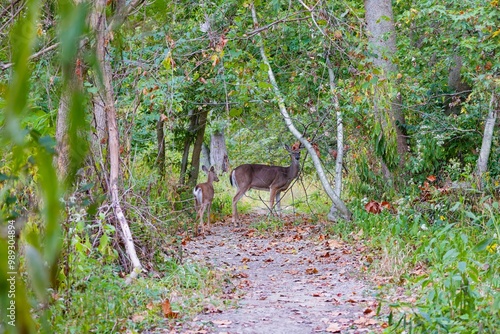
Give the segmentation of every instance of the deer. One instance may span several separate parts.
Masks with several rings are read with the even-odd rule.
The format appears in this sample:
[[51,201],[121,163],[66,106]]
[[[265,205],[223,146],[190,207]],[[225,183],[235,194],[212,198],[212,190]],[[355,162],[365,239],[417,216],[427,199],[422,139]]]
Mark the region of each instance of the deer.
[[285,145],[286,150],[288,151],[291,157],[291,163],[289,167],[258,164],[244,164],[237,167],[230,172],[230,184],[238,189],[232,201],[233,223],[238,226],[239,217],[237,210],[237,203],[245,194],[250,189],[262,190],[270,192],[269,208],[272,212],[275,202],[278,214],[281,210],[280,205],[280,194],[288,188],[293,180],[297,177],[299,172],[300,152],[300,145],[297,143],[292,146],[292,149]]
[[[207,211],[207,226],[211,225],[210,224],[210,213],[212,202],[214,197],[214,193],[213,182],[219,182],[214,166],[211,166],[209,170],[204,164],[201,169],[206,172],[208,176],[207,182],[198,184],[193,188],[193,193],[195,200],[195,209],[197,213],[196,220],[200,219],[200,223],[201,233],[203,235],[205,234],[205,230],[203,222],[203,216],[205,211]],[[198,228],[196,228],[194,233],[198,234]]]

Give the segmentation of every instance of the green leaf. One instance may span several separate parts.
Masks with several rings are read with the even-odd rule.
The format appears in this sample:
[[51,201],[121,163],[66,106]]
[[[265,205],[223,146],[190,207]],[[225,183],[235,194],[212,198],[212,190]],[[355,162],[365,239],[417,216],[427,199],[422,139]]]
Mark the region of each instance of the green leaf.
[[49,283],[47,269],[44,265],[44,261],[41,255],[36,248],[32,247],[31,245],[27,245],[25,251],[26,251],[27,267],[28,274],[34,290],[39,300],[45,302],[47,299],[47,290]]
[[107,246],[108,246],[109,240],[109,236],[108,238],[107,234],[103,234],[101,238],[100,237],[99,251],[101,254],[105,254]]
[[237,117],[241,115],[243,110],[240,108],[233,108],[229,111],[229,115],[232,117]]
[[469,211],[465,211],[466,216],[474,220],[474,221],[478,220],[478,217],[473,213]]
[[458,264],[458,270],[462,273],[464,273],[466,269],[467,265],[466,267],[466,262],[460,261]]
[[272,88],[272,85],[270,83],[266,82],[259,82],[258,85],[259,88],[266,89]]
[[457,250],[453,249],[451,249],[447,251],[443,257],[443,262],[451,261],[455,259],[458,255],[458,254]]
[[460,202],[456,202],[452,208],[450,208],[451,213],[452,212],[456,212],[454,211],[458,210],[461,205],[461,203]]
[[478,244],[475,246],[473,250],[476,252],[480,252],[485,250],[489,244],[493,241],[493,238],[489,238],[482,241]]

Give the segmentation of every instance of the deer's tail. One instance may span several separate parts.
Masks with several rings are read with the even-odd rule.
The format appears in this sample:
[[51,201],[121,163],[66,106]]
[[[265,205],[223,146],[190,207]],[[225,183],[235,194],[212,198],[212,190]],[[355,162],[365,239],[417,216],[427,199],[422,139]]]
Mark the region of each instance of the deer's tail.
[[199,187],[198,185],[194,188],[193,193],[194,197],[197,204],[201,204],[202,202],[202,196],[203,196],[201,187]]
[[230,172],[229,177],[231,186],[236,187],[237,187],[237,183],[235,177],[235,171],[234,169]]

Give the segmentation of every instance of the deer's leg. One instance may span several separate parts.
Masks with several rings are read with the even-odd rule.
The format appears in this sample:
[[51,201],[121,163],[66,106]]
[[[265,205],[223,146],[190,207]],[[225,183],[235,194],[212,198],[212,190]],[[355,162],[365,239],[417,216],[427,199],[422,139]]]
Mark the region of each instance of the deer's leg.
[[201,234],[204,235],[204,229],[203,218],[206,207],[206,205],[202,204],[200,208],[200,224]]
[[236,225],[238,225],[238,221],[239,219],[237,209],[237,204],[240,199],[241,199],[248,189],[249,188],[238,188],[238,190],[232,201],[233,221]]
[[210,228],[210,215],[211,207],[211,203],[208,203],[207,206],[207,230],[211,229]]
[[[270,190],[270,208],[271,214],[275,211],[274,208],[274,201],[276,197],[277,197],[279,193],[277,193],[277,189],[275,189],[271,187]],[[278,202],[277,203],[278,205]]]
[[281,192],[279,191],[277,191],[275,196],[276,202],[276,209],[278,216],[281,216]]

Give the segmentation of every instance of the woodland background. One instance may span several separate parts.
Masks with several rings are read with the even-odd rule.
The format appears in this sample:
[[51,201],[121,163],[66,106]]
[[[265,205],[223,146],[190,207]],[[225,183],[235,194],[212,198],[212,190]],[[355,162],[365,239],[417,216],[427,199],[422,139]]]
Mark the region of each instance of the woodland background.
[[[388,277],[388,284],[401,285],[418,298],[412,305],[393,305],[388,332],[491,333],[500,328],[499,223],[500,149],[496,126],[500,100],[500,6],[497,0],[349,1],[234,1],[16,0],[0,2],[0,185],[1,259],[9,258],[8,227],[11,222],[16,226],[16,327],[8,326],[6,310],[10,302],[7,261],[2,260],[0,273],[2,332],[107,332],[127,329],[140,331],[170,320],[159,315],[158,306],[173,290],[183,296],[176,306],[188,317],[199,312],[199,299],[218,294],[218,280],[208,268],[182,262],[182,241],[193,235],[194,217],[192,187],[207,176],[199,174],[202,165],[215,165],[220,174],[242,163],[289,164],[289,157],[282,145],[300,141],[304,147],[301,174],[285,200],[290,211],[311,216],[311,223],[324,224],[325,232],[373,249],[371,273]],[[232,190],[225,173],[217,184],[212,219],[230,221]],[[250,212],[256,203],[239,203],[242,212]],[[263,222],[279,224],[278,218],[262,215]],[[144,318],[132,320],[132,315],[142,310]]]

